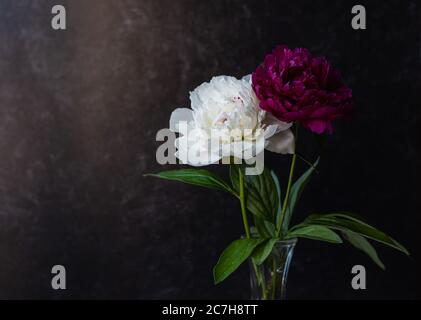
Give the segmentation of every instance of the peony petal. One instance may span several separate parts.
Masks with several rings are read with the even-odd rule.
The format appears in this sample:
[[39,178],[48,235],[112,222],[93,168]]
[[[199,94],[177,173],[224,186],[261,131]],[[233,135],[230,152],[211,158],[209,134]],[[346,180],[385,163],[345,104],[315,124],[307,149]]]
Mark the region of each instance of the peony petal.
[[278,130],[278,126],[276,125],[271,125],[267,126],[264,132],[264,136],[266,140],[267,139],[271,138],[271,137],[279,132]]
[[261,136],[257,137],[254,148],[255,148],[253,156],[256,156],[262,152],[263,152],[266,146],[266,141],[264,137],[265,136],[259,135]]
[[321,134],[328,128],[328,124],[327,121],[323,120],[316,119],[312,119],[307,121],[306,121],[303,123],[305,127],[309,128],[312,132],[319,134]]
[[294,121],[299,122],[312,131],[319,134],[333,131],[331,121],[348,116],[353,108],[352,91],[342,81],[337,70],[333,68],[325,58],[313,57],[307,49],[302,48],[290,49],[285,46],[279,46],[264,58],[264,62],[252,73],[252,87],[259,101],[259,107],[273,115],[280,120],[289,122]]
[[275,135],[269,139],[267,144],[266,147],[267,150],[272,152],[284,154],[293,154],[295,151],[295,139],[293,134],[291,130],[287,130],[279,133]]
[[[231,151],[231,155],[239,159],[243,159],[247,160],[256,156],[256,155],[264,150],[264,139],[260,145],[255,141],[244,141],[234,142],[230,144]],[[262,138],[263,140],[263,135]]]
[[[243,154],[244,150],[248,147],[249,148],[253,147],[251,146],[253,145],[249,146],[246,145],[241,141],[237,142],[230,143],[229,146],[225,146],[228,148],[230,155],[239,159],[241,159],[243,158]],[[224,156],[227,156],[227,154],[224,154]]]
[[240,80],[242,80],[251,84],[252,83],[252,79],[251,74],[249,74],[245,76]]
[[277,128],[277,132],[284,131],[290,128],[293,124],[292,122],[287,123],[277,119],[277,118],[268,112],[266,112],[265,119],[264,117],[263,124],[267,126],[275,125],[279,128]]
[[187,123],[193,120],[193,112],[191,109],[185,108],[176,108],[172,113],[170,119],[170,130],[174,132],[179,132],[179,126],[180,122],[187,122]]
[[210,153],[206,143],[200,140],[192,141],[194,140],[189,140],[185,135],[176,139],[175,145],[178,150],[176,151],[175,156],[184,164],[195,166],[204,166],[212,164],[218,162],[221,158],[220,154]]

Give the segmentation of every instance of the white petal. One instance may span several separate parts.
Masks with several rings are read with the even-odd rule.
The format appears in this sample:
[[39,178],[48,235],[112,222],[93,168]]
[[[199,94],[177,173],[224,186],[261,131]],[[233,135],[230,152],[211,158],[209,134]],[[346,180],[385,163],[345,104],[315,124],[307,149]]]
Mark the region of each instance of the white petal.
[[255,155],[257,155],[264,151],[265,147],[265,141],[266,143],[264,136],[260,135],[262,136],[257,137],[255,144]]
[[[244,156],[243,152],[248,148],[252,148],[252,142],[240,141],[236,141],[238,142],[232,142],[229,146],[229,151],[232,156],[240,159],[244,158]],[[226,154],[223,155],[226,156]]]
[[179,130],[179,126],[180,122],[185,122],[187,123],[193,120],[193,113],[191,109],[185,108],[176,108],[172,113],[170,119],[170,130],[174,132],[180,132]]
[[295,151],[295,141],[294,136],[290,129],[279,133],[271,137],[268,141],[267,146],[266,144],[266,149],[272,152],[284,154],[293,154]]
[[243,159],[248,160],[256,156],[265,150],[265,139],[263,135],[261,135],[254,141],[242,141],[231,143],[231,153],[234,157]]
[[251,84],[252,83],[251,78],[251,74],[249,74],[247,75],[242,78],[242,80],[247,82]]
[[191,140],[186,136],[181,137],[177,138],[175,144],[177,149],[175,156],[184,164],[195,166],[203,166],[211,164],[218,162],[221,158],[219,154],[210,153],[207,147],[207,142],[198,140],[195,141]]
[[293,124],[291,121],[291,123],[287,123],[279,120],[271,114],[268,112],[266,112],[263,122],[266,126],[276,125],[277,127],[277,132],[285,131],[286,130],[290,128]]
[[272,124],[274,125],[271,125],[267,126],[264,132],[264,136],[267,140],[268,139],[279,132],[278,125]]

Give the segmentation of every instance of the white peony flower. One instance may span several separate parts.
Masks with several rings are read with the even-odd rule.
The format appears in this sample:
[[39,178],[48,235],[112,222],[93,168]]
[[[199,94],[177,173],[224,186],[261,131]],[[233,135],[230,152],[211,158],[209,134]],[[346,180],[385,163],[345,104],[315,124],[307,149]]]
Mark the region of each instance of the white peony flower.
[[233,157],[247,160],[259,154],[265,148],[270,151],[285,154],[294,152],[294,137],[290,129],[292,124],[282,122],[259,108],[259,102],[252,88],[249,75],[240,80],[227,76],[218,76],[212,78],[210,82],[203,83],[190,94],[191,108],[179,108],[173,111],[170,120],[170,130],[181,134],[176,140],[177,150],[176,155],[183,163],[198,166],[215,163],[226,157]]

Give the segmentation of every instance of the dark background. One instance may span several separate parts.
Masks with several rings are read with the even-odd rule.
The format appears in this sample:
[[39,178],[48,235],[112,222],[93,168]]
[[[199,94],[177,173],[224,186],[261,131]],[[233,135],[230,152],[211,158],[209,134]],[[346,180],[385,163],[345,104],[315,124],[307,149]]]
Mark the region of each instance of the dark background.
[[[388,269],[381,271],[364,255],[346,244],[334,245],[306,240],[299,240],[290,274],[288,292],[290,299],[420,299],[420,200],[419,175],[420,60],[420,4],[415,1],[276,1],[70,0],[2,0],[0,4],[0,298],[89,298],[248,298],[248,271],[246,266],[218,287],[212,284],[212,268],[224,247],[243,232],[238,202],[224,194],[170,182],[141,177],[144,173],[162,170],[155,160],[155,134],[159,129],[167,127],[170,114],[175,107],[189,106],[188,92],[213,76],[222,74],[240,76],[251,72],[277,44],[308,47],[315,55],[325,55],[342,72],[344,80],[353,88],[358,113],[355,121],[337,123],[320,166],[320,172],[309,184],[295,217],[296,222],[312,211],[325,212],[336,209],[356,211],[403,243],[412,253],[410,259],[392,249],[376,246]],[[66,5],[68,30],[52,31],[50,10],[54,4]],[[367,269],[367,291],[354,291],[351,287],[351,267],[362,263]],[[67,269],[67,291],[51,290],[51,267],[62,263]],[[367,30],[357,31],[351,28],[351,7],[361,3],[367,8]],[[266,162],[279,173],[282,183],[286,181],[289,158],[267,154]],[[309,135],[303,135],[298,149],[310,159],[315,159],[315,140]],[[223,173],[226,168],[211,168]]]

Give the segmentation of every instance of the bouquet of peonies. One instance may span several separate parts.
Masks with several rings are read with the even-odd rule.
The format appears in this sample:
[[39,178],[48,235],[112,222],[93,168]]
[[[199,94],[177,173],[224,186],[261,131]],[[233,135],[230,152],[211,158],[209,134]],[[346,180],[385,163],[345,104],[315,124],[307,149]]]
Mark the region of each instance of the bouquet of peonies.
[[[407,250],[392,238],[365,222],[355,214],[340,212],[310,215],[301,223],[292,225],[291,220],[295,207],[318,164],[319,159],[312,164],[301,157],[310,167],[296,180],[295,168],[297,157],[295,147],[300,126],[318,135],[333,132],[333,121],[349,116],[353,111],[352,90],[342,82],[338,73],[325,58],[312,56],[308,50],[302,48],[290,49],[285,46],[279,46],[270,54],[266,56],[263,62],[252,75],[239,79],[227,76],[218,76],[203,84],[190,93],[191,108],[178,108],[172,114],[170,120],[170,130],[179,134],[175,141],[175,155],[182,163],[197,167],[218,163],[229,164],[230,174],[230,183],[205,169],[192,168],[160,172],[152,176],[220,190],[231,194],[239,200],[245,236],[232,242],[223,252],[214,268],[214,280],[216,284],[225,279],[248,259],[250,264],[252,299],[279,299],[285,296],[285,286],[289,265],[297,237],[341,244],[343,238],[365,253],[380,267],[385,268],[374,248],[367,239],[376,241],[408,254]],[[264,149],[284,155],[292,155],[289,178],[283,195],[276,174],[263,165]]]

